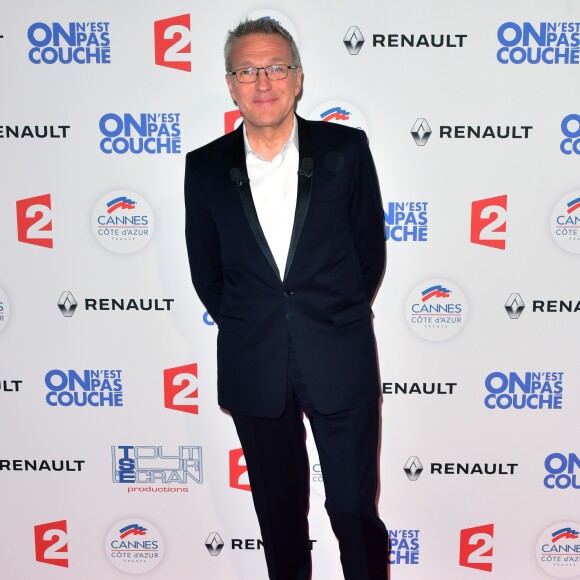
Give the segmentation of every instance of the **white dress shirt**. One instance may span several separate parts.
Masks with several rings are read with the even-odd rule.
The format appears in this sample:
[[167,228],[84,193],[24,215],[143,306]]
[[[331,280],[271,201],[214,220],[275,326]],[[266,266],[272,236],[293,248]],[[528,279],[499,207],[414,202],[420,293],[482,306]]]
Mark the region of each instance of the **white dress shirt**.
[[261,227],[280,273],[280,277],[283,278],[292,234],[297,196],[299,156],[298,144],[297,123],[294,117],[294,125],[290,137],[278,155],[270,161],[264,159],[251,149],[244,126],[243,130],[248,174],[254,203]]

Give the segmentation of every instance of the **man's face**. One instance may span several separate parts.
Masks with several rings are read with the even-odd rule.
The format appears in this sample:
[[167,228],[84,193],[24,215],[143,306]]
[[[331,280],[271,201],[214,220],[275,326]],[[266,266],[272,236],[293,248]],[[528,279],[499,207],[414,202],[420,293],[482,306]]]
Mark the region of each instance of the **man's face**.
[[[272,81],[267,78],[264,70],[260,70],[257,81],[253,83],[240,83],[234,76],[226,75],[229,90],[232,98],[239,108],[246,124],[260,129],[265,128],[278,128],[288,116],[293,114],[296,97],[300,93],[302,82],[302,69],[288,70],[288,75],[286,79]],[[275,34],[265,35],[259,34],[242,37],[235,42],[232,53],[232,70],[247,67],[260,67],[275,64],[282,64],[293,65],[290,45],[282,36]]]

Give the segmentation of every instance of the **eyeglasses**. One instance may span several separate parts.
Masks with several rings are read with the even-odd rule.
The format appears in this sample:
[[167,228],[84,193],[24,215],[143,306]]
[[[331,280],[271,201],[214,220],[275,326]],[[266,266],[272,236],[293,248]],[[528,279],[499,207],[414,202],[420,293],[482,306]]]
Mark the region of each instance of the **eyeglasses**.
[[282,80],[286,78],[289,70],[293,70],[298,68],[298,65],[273,64],[265,67],[253,67],[241,68],[234,71],[228,71],[228,74],[237,78],[238,82],[243,83],[253,83],[257,81],[260,70],[264,70],[266,75],[269,80]]

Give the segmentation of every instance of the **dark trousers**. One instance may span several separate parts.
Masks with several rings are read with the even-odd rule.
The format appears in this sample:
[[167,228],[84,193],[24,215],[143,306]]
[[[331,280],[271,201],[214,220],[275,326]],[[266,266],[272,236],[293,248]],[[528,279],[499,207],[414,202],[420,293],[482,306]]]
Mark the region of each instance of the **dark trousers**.
[[311,576],[311,563],[307,516],[309,504],[309,465],[306,447],[302,411],[307,412],[318,451],[326,496],[325,506],[338,541],[345,580],[387,580],[387,530],[376,513],[378,423],[379,410],[377,401],[333,415],[322,415],[316,412],[311,402],[292,348],[290,348],[287,399],[285,413],[277,419],[249,417],[232,414],[245,456],[254,503],[260,526],[270,580],[309,580]]

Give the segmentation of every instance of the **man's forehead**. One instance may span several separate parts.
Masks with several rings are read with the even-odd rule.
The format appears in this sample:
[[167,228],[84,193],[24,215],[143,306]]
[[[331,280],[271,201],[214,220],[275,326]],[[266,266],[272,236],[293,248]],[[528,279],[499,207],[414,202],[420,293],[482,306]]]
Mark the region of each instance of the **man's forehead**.
[[[291,58],[291,49],[288,41],[282,36],[277,34],[265,35],[252,34],[240,38],[233,44],[232,58],[237,66],[243,66],[256,64],[289,62]],[[261,63],[257,63],[258,59]]]

